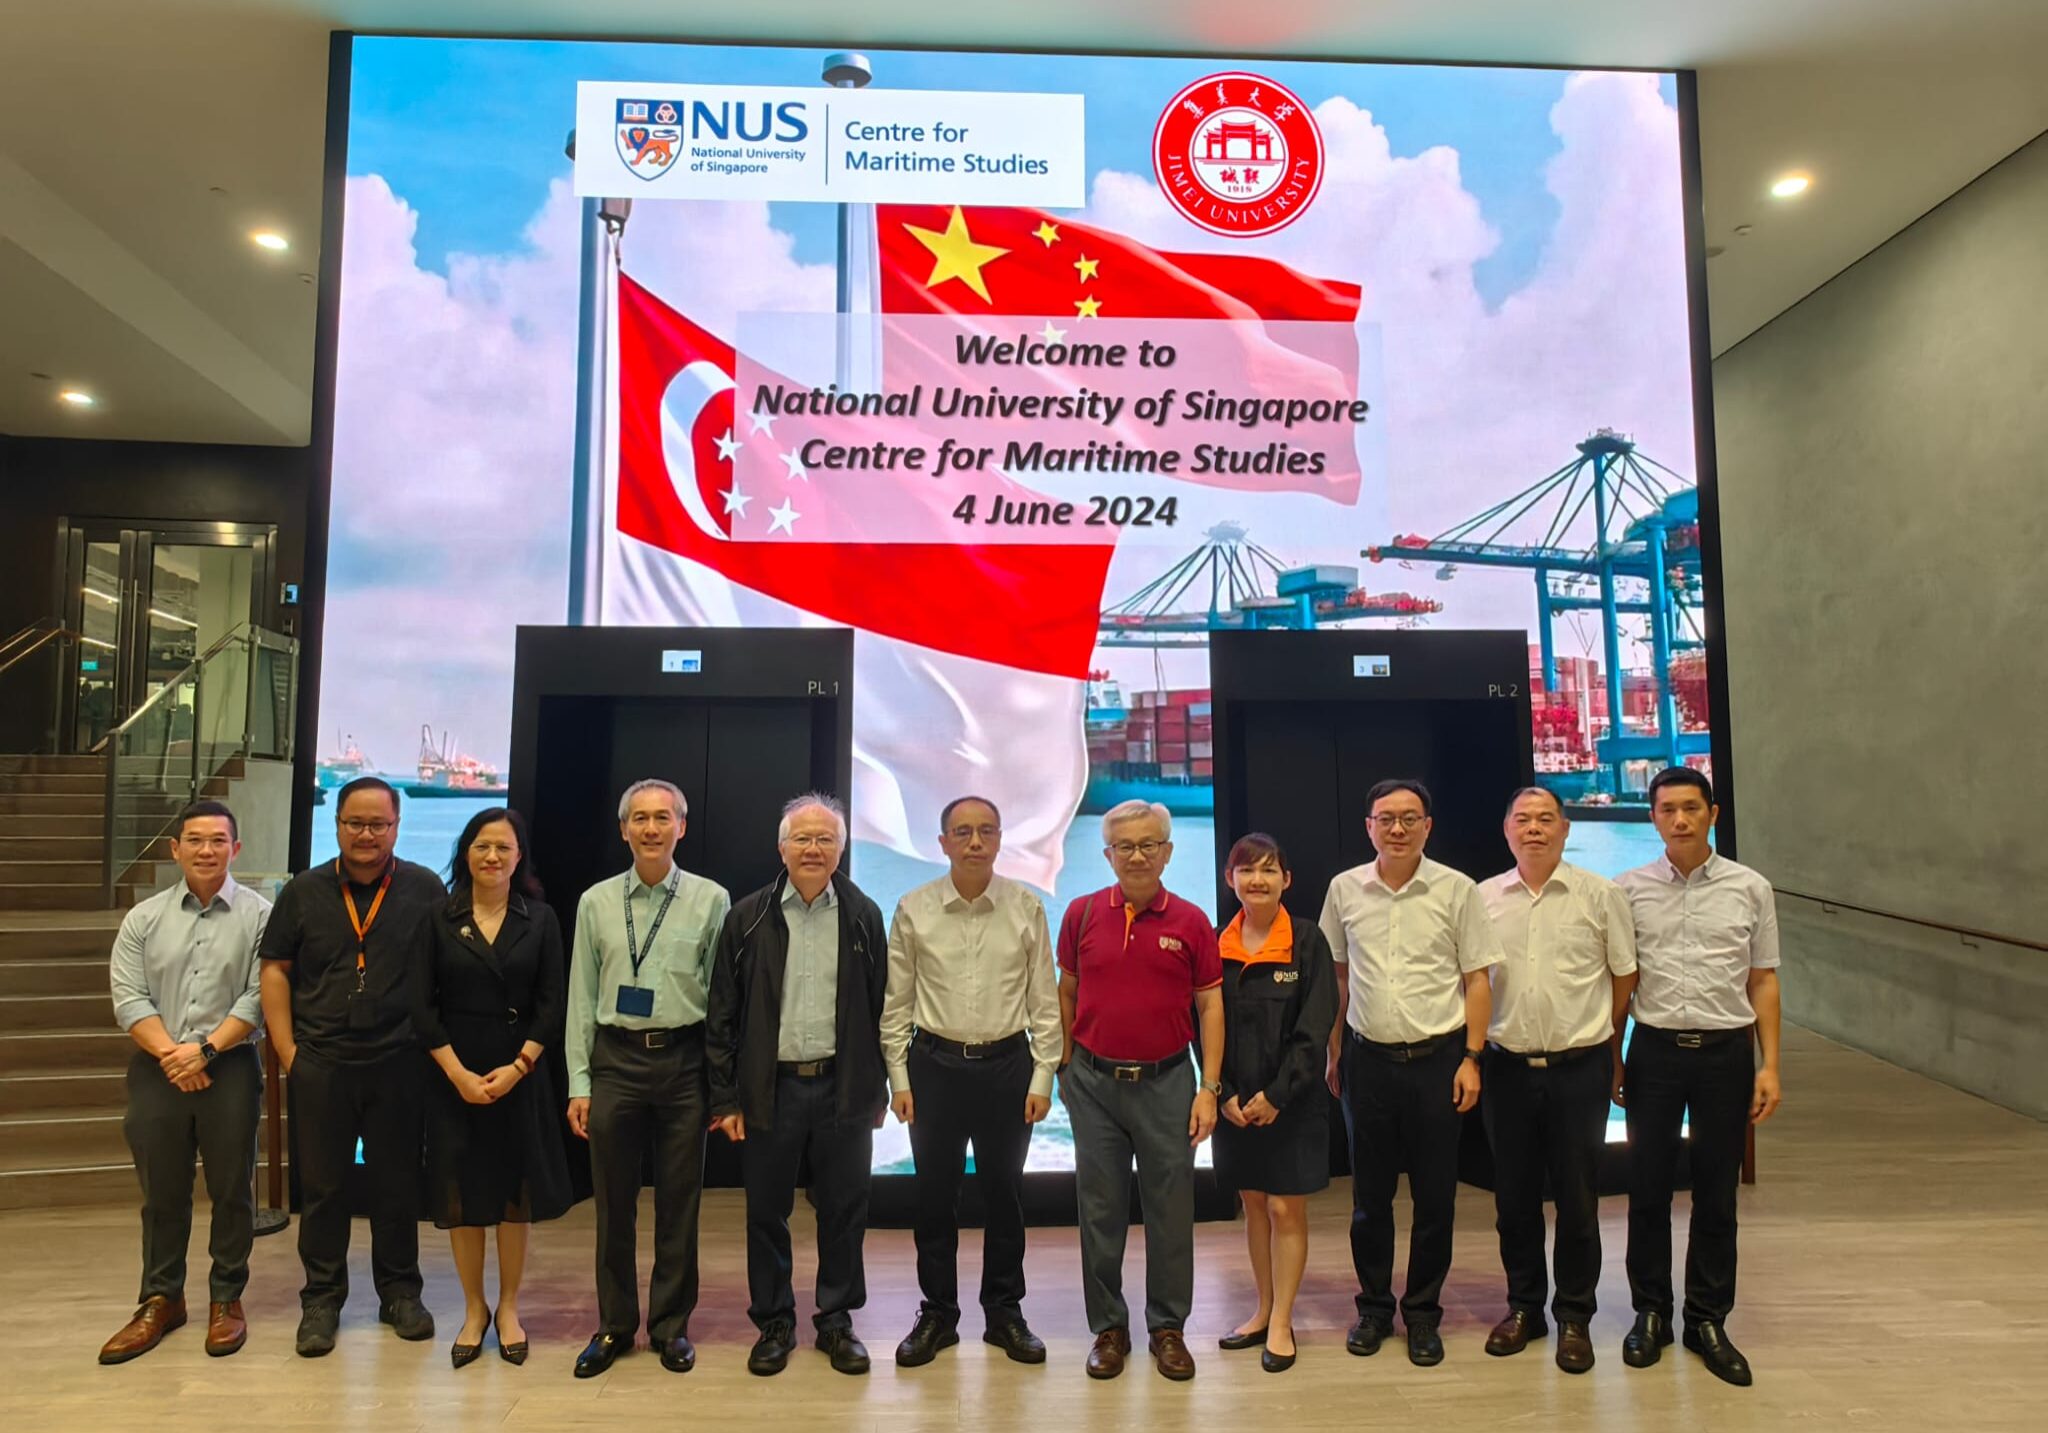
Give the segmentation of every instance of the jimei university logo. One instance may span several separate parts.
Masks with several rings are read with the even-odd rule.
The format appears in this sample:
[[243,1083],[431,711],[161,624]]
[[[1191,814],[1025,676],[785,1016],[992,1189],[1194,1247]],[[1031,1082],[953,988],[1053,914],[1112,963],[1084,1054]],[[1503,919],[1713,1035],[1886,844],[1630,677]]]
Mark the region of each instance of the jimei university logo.
[[1233,72],[1211,75],[1186,87],[1168,103],[1156,126],[1153,145],[1155,175],[1169,201],[1190,221],[1211,232],[1234,237],[1251,237],[1276,231],[1294,220],[1314,200],[1322,181],[1326,159],[1320,130],[1307,106],[1293,92],[1263,76]]

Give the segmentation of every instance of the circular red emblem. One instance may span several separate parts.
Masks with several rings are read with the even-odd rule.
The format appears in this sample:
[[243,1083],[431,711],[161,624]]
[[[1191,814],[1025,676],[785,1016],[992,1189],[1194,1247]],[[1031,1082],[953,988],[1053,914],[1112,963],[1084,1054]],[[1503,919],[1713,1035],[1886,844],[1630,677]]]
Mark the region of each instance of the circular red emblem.
[[1211,232],[1234,237],[1251,237],[1276,231],[1294,220],[1314,200],[1323,179],[1325,155],[1320,129],[1308,107],[1290,90],[1263,76],[1240,72],[1214,74],[1187,86],[1168,103],[1155,128],[1152,153],[1156,179],[1170,202],[1191,222]]

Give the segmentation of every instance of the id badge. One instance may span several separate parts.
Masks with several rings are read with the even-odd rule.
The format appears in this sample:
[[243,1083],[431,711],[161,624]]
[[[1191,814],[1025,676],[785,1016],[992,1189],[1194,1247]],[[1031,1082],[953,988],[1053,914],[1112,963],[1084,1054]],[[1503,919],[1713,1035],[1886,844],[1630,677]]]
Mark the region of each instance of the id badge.
[[623,1016],[651,1018],[654,1012],[654,994],[653,989],[622,984],[617,990],[617,1013]]
[[374,995],[366,991],[356,991],[349,995],[347,1001],[346,1020],[347,1028],[352,1031],[367,1031],[379,1028],[379,1011]]

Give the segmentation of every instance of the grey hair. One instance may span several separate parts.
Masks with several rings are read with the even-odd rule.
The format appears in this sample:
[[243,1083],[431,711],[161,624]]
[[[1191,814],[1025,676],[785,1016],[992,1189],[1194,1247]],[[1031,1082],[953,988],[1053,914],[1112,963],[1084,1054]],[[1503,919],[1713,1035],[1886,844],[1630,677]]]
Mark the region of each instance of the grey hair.
[[628,817],[634,797],[646,791],[661,791],[669,796],[672,808],[678,821],[686,821],[688,814],[687,800],[681,790],[672,783],[659,779],[642,779],[631,784],[622,794],[618,806],[618,820],[623,823]]
[[810,791],[793,798],[784,805],[777,831],[777,845],[788,840],[792,819],[796,814],[813,807],[822,809],[833,818],[837,826],[840,845],[844,847],[847,840],[847,827],[845,807],[837,798],[824,792]]
[[1140,799],[1132,799],[1117,804],[1104,813],[1101,824],[1104,845],[1111,844],[1111,831],[1114,826],[1130,820],[1146,817],[1156,818],[1162,825],[1164,839],[1171,840],[1172,820],[1170,811],[1163,804],[1146,802]]

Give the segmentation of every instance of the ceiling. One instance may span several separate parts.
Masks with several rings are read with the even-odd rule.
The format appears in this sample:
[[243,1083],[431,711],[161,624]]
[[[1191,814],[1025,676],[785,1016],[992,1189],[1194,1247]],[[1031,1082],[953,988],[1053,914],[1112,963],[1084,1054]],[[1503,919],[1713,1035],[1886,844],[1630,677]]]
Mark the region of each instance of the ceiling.
[[[1713,350],[1722,352],[2048,127],[2048,4],[2040,0],[1434,0],[1228,0],[1056,0],[944,7],[880,0],[806,0],[742,6],[673,0],[0,0],[0,380],[0,433],[278,444],[307,442],[310,427],[328,35],[331,30],[628,36],[1033,48],[1084,48],[1693,68],[1699,71],[1705,212]],[[1769,180],[1792,168],[1813,173],[1813,191],[1792,204],[1768,198]],[[291,236],[289,253],[263,254],[245,236],[266,225]],[[63,386],[87,387],[101,403],[83,411],[57,401]]]

